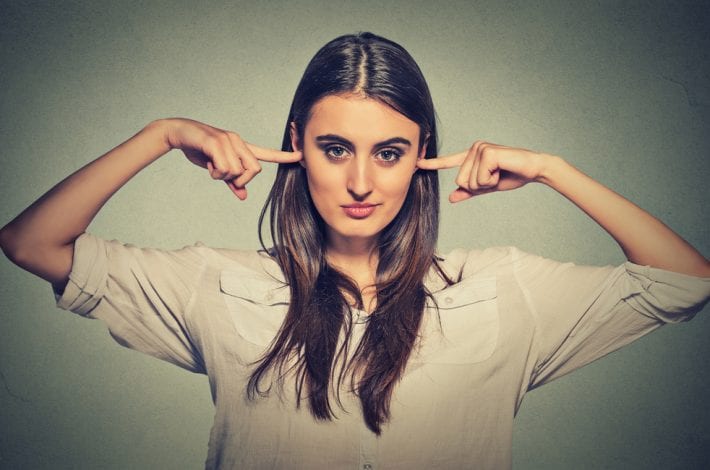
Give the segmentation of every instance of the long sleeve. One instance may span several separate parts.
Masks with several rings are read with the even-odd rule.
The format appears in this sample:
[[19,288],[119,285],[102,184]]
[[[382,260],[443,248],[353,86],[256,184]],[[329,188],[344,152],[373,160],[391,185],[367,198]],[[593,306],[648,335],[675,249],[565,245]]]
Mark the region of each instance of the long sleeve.
[[201,244],[172,251],[140,248],[115,241],[109,241],[84,233],[75,242],[73,263],[67,286],[61,294],[55,292],[57,306],[89,318],[100,319],[106,323],[113,338],[123,346],[143,352],[195,372],[204,372],[204,365],[200,354],[190,337],[188,314],[198,281],[206,264],[201,253]]
[[531,358],[535,363],[529,388],[534,388],[572,371],[625,345],[665,324],[690,320],[707,302],[710,295],[710,278],[699,278],[634,264],[629,262],[617,267],[600,267],[578,266],[571,263],[562,263],[515,251],[515,275],[536,322],[536,342],[535,353]]

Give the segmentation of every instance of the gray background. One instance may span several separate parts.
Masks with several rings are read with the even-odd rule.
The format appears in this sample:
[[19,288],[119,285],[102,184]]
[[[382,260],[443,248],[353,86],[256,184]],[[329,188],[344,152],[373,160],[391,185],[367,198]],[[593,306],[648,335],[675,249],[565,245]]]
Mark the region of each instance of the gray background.
[[[0,159],[0,224],[5,223],[67,174],[131,136],[153,118],[183,115],[238,132],[251,142],[278,147],[293,91],[308,60],[324,42],[342,33],[369,30],[401,42],[419,62],[430,84],[440,120],[442,153],[458,152],[478,138],[556,153],[663,219],[707,255],[710,251],[708,200],[710,107],[709,8],[706,2],[499,2],[303,2],[217,3],[66,2],[3,2],[0,17]],[[117,346],[100,322],[87,321],[55,309],[49,285],[1,259],[0,268],[0,468],[201,468],[213,414],[207,379]],[[667,328],[527,396],[515,424],[514,457],[515,468],[700,468],[707,461],[710,438],[707,367],[710,326],[707,309],[692,322]],[[210,245],[257,248],[256,218],[275,172],[270,166],[251,184],[249,201],[242,203],[174,151],[138,175],[110,201],[89,228],[94,234],[146,246],[176,248],[200,240]],[[518,191],[480,197],[455,206],[444,202],[440,247],[443,253],[455,247],[511,245],[556,259],[595,264],[620,263],[624,257],[613,241],[572,205],[547,187],[529,186]],[[453,172],[441,175],[444,191],[453,189]]]

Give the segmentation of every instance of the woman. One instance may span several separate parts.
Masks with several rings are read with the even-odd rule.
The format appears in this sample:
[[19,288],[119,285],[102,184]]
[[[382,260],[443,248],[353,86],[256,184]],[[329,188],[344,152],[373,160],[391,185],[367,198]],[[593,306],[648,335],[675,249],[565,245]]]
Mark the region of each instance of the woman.
[[[710,267],[706,259],[661,222],[554,156],[479,141],[460,154],[437,158],[437,137],[432,99],[418,66],[401,46],[367,32],[334,39],[311,60],[295,93],[280,152],[245,143],[237,134],[185,119],[161,119],[61,182],[1,230],[2,249],[15,263],[54,284],[59,306],[106,322],[119,343],[208,375],[216,410],[207,463],[207,468],[504,468],[510,466],[512,419],[526,392],[620,347],[665,323],[686,320],[702,308],[710,292]],[[150,250],[102,240],[84,232],[107,199],[135,174],[174,147],[229,187],[240,200],[247,197],[246,186],[260,170],[260,161],[279,163],[277,177],[267,203],[273,248],[259,253],[212,249],[200,244],[175,251]],[[438,222],[438,169],[458,167],[457,188],[448,198],[454,203],[487,192],[515,189],[531,181],[546,184],[577,204],[619,243],[630,262],[618,267],[581,267],[549,261],[508,247],[438,256],[435,251]]]

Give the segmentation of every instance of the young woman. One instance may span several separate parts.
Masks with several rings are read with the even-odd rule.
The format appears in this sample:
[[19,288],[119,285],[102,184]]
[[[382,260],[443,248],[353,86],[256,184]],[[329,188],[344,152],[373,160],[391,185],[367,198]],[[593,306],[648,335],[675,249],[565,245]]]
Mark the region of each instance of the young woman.
[[[365,33],[340,37],[325,45],[310,62],[296,91],[280,151],[256,147],[234,133],[186,119],[161,119],[61,182],[1,230],[2,250],[19,266],[53,283],[59,307],[105,321],[118,343],[208,375],[216,410],[206,466],[210,468],[506,468],[511,464],[512,421],[525,392],[580,367],[667,323],[686,320],[703,307],[710,293],[710,266],[705,258],[661,222],[555,156],[479,141],[460,154],[438,158],[434,109],[425,80],[415,62],[401,46],[377,36]],[[215,249],[199,244],[174,251],[142,249],[89,235],[85,230],[102,205],[137,172],[176,147],[241,199],[247,199],[246,185],[259,173],[261,162],[279,163],[278,173],[261,218],[268,216],[273,247],[257,252]],[[459,168],[452,203],[483,193],[515,189],[531,182],[544,183],[572,201],[596,221],[619,243],[629,261],[620,267],[585,267],[555,262],[508,248],[436,254],[439,203],[437,169]]]

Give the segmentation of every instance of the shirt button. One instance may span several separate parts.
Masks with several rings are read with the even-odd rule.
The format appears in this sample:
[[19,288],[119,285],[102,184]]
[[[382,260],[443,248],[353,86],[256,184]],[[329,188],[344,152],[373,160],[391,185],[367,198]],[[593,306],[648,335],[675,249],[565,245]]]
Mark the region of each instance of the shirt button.
[[372,464],[368,463],[366,463],[362,465],[363,470],[372,470],[373,468]]
[[453,298],[451,297],[446,297],[444,300],[446,304],[451,304],[453,302]]

